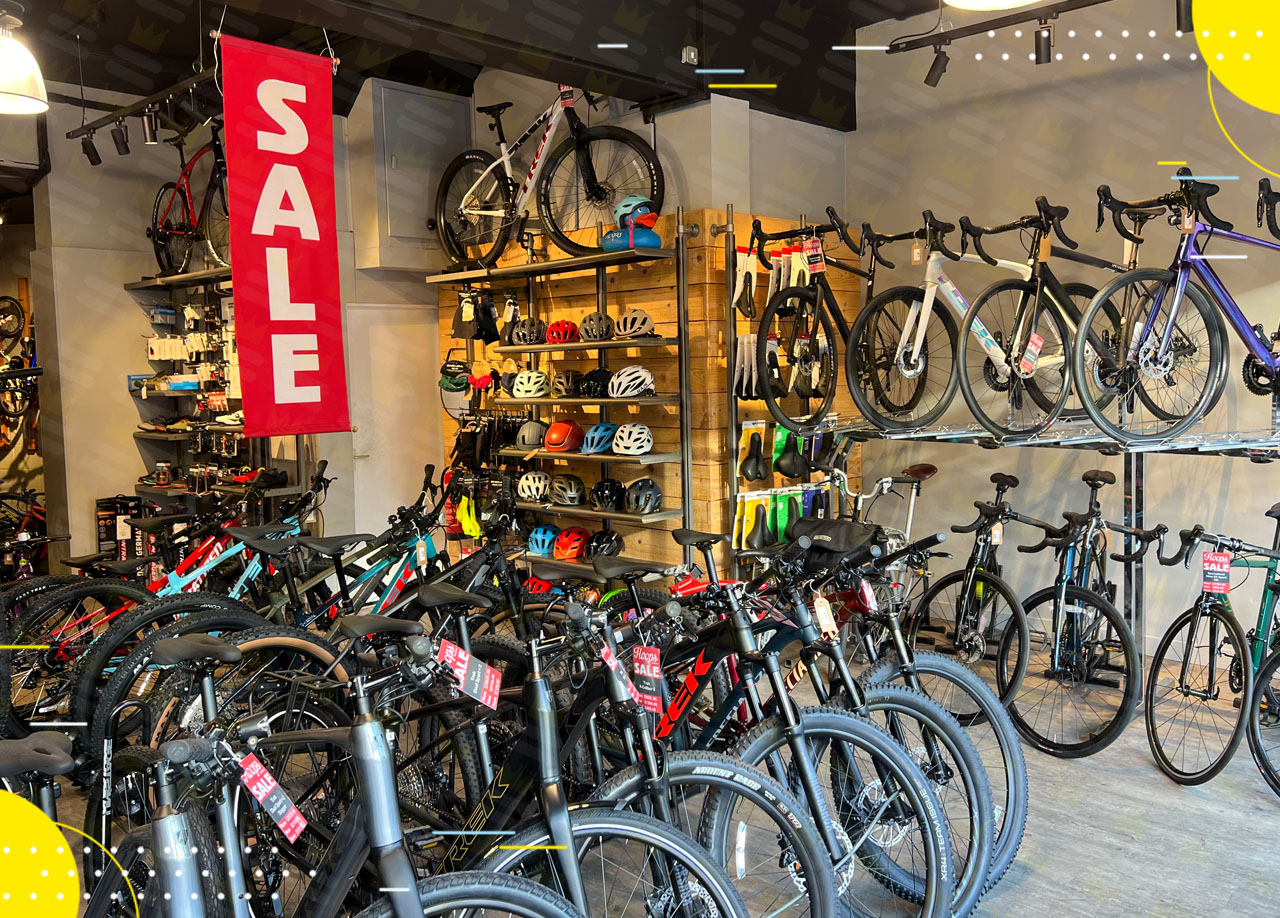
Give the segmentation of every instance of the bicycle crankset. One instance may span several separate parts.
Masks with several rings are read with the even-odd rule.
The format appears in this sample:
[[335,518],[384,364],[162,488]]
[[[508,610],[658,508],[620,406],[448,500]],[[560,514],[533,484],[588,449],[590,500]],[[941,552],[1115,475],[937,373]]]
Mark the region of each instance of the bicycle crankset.
[[1254,395],[1262,396],[1269,395],[1276,391],[1277,381],[1269,372],[1251,353],[1245,357],[1242,367],[1242,380],[1247,390]]

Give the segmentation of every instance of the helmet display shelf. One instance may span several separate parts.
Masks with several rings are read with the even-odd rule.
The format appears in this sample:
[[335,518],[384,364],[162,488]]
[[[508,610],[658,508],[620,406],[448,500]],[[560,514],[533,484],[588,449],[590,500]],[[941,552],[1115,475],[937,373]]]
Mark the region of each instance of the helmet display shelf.
[[[533,245],[524,246],[530,254],[528,262],[451,272],[427,277],[430,285],[473,285],[507,290],[524,288],[528,304],[537,303],[536,282],[549,276],[590,270],[595,273],[596,313],[573,317],[577,333],[570,333],[565,323],[544,341],[522,340],[490,348],[491,352],[523,359],[523,369],[534,371],[540,354],[595,353],[598,368],[618,370],[644,360],[645,351],[621,357],[612,368],[607,357],[612,350],[675,349],[679,370],[677,391],[651,393],[649,386],[615,387],[614,392],[641,390],[644,394],[618,398],[557,395],[554,391],[534,397],[494,397],[489,402],[496,408],[522,408],[530,420],[555,421],[554,408],[599,407],[595,422],[608,423],[611,408],[678,406],[680,436],[677,450],[660,452],[652,450],[636,455],[620,455],[612,450],[589,451],[522,447],[517,445],[497,450],[499,457],[544,463],[541,467],[554,475],[553,460],[599,464],[600,478],[621,477],[630,481],[643,476],[642,468],[662,464],[679,464],[682,485],[678,507],[674,495],[650,512],[640,513],[594,509],[588,502],[572,505],[556,504],[550,495],[540,499],[518,499],[516,506],[546,519],[559,518],[597,520],[607,532],[612,521],[643,526],[679,519],[686,528],[693,527],[691,403],[689,328],[689,239],[699,233],[698,226],[685,224],[683,209],[677,209],[674,245],[670,248],[637,248],[541,261],[532,258]],[[653,322],[633,310],[609,309],[608,269],[664,260],[675,261],[676,336],[660,336],[653,331]],[[568,570],[590,563],[583,560],[560,560],[532,554],[527,560]],[[692,549],[684,549],[685,563],[692,562]],[[541,321],[547,317],[531,315],[526,318]],[[634,557],[624,546],[623,557]],[[627,470],[621,476],[613,467]]]

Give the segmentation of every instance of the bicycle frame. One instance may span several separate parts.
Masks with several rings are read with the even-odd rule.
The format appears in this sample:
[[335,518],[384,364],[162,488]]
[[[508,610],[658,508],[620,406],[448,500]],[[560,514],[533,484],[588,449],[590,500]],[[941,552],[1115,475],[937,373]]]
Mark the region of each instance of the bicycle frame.
[[[1259,569],[1265,571],[1263,589],[1259,604],[1256,627],[1246,635],[1250,645],[1250,656],[1252,667],[1256,673],[1269,653],[1269,639],[1276,621],[1277,592],[1280,588],[1279,561],[1273,558],[1255,557],[1232,558],[1231,568]],[[1229,599],[1225,594],[1215,597],[1228,611],[1234,614]]]
[[[218,131],[214,127],[210,140],[188,160],[181,146],[177,145],[182,167],[176,185],[184,194],[186,213],[179,215],[190,229],[182,229],[182,220],[173,221],[169,232],[173,235],[186,235],[199,233],[213,189],[220,173],[225,170],[225,160]],[[206,186],[197,209],[191,186],[191,176],[197,163],[208,154],[213,154],[214,160]],[[179,197],[176,192],[171,196],[160,221],[163,225],[170,220],[174,202]]]

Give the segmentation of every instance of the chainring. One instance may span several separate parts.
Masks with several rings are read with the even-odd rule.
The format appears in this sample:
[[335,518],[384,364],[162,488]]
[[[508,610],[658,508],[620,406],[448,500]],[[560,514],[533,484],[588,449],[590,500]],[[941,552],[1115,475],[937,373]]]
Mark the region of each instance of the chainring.
[[1260,396],[1271,395],[1276,389],[1276,379],[1267,374],[1266,368],[1251,354],[1245,357],[1242,367],[1242,380],[1247,390],[1252,394]]

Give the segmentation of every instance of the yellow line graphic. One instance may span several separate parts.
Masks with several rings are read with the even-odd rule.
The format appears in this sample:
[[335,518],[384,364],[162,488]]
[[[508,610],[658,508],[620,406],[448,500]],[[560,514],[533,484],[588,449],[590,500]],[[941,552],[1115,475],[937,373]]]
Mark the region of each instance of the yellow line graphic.
[[1188,164],[1186,161],[1158,161],[1156,165],[1165,166],[1184,166]]

